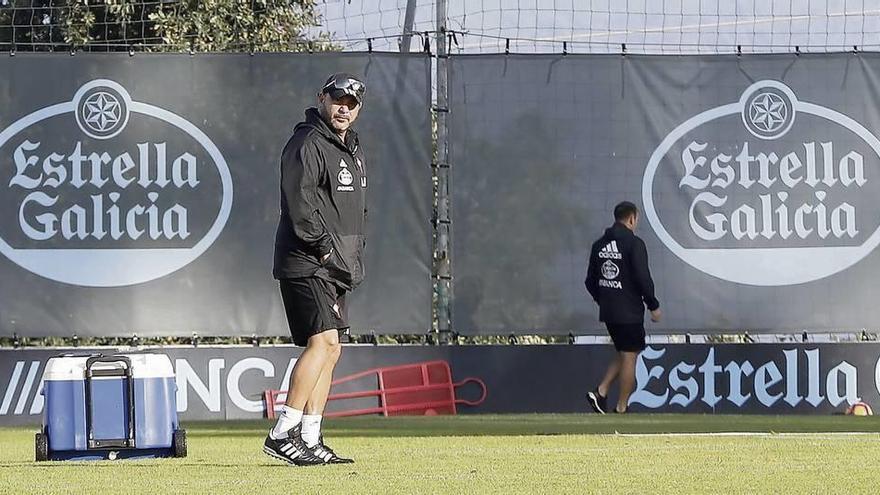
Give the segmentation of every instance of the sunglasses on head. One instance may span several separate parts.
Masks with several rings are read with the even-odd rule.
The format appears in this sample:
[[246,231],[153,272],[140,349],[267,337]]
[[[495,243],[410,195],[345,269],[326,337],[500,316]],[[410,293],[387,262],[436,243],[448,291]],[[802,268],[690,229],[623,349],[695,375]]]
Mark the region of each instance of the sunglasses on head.
[[326,93],[335,98],[339,98],[345,95],[351,95],[360,103],[361,103],[366,90],[364,83],[356,79],[345,77],[339,77],[328,82],[322,89],[322,93]]

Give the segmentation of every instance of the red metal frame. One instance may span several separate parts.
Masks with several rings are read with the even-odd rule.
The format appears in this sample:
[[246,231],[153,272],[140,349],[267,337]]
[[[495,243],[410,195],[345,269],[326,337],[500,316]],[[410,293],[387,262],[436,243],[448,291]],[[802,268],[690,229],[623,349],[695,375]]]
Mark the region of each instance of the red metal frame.
[[[461,404],[476,406],[484,402],[487,396],[487,388],[484,382],[477,378],[470,377],[458,382],[452,382],[451,371],[448,362],[443,360],[431,361],[371,369],[340,378],[332,382],[332,385],[344,384],[373,375],[377,377],[378,389],[334,394],[328,396],[328,401],[375,397],[379,397],[379,406],[373,407],[331,412],[325,412],[324,417],[340,417],[373,414],[381,414],[385,416],[405,414],[423,415],[434,414],[457,414],[456,405]],[[287,395],[286,391],[269,389],[264,392],[264,401],[268,418],[275,418],[275,407],[283,405]],[[475,383],[481,387],[481,397],[473,401],[455,398],[455,389],[469,383]],[[435,400],[424,400],[417,397],[427,392],[439,392],[440,398]],[[413,380],[412,373],[418,369],[418,380]],[[404,385],[400,383],[411,382]]]

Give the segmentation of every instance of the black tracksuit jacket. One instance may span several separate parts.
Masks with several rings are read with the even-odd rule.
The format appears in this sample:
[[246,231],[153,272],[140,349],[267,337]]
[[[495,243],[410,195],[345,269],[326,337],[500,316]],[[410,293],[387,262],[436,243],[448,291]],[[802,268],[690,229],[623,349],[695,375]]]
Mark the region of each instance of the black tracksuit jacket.
[[658,309],[660,305],[654,293],[654,284],[649,270],[647,251],[644,242],[622,223],[616,223],[606,230],[604,235],[592,245],[585,284],[588,291],[600,307],[600,321],[611,324],[630,324],[643,323],[645,306],[652,311]]
[[[305,111],[306,120],[295,127],[293,135],[284,148],[281,159],[281,215],[276,233],[273,275],[277,279],[316,277],[330,281],[345,290],[352,290],[365,278],[362,257],[365,243],[366,211],[365,193],[367,185],[364,156],[355,131],[348,129],[344,144],[324,121],[315,107]],[[322,265],[320,260],[327,252],[332,254]]]

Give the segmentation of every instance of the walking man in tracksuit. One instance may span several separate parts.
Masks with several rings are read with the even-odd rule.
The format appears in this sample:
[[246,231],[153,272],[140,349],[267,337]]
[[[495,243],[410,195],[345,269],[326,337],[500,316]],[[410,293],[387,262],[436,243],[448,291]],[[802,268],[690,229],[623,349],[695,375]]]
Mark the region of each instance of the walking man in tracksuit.
[[318,94],[317,106],[306,110],[305,121],[298,124],[283,151],[281,159],[281,215],[276,234],[273,276],[278,280],[289,327],[295,344],[305,347],[292,372],[286,402],[276,424],[264,441],[264,453],[294,465],[349,463],[353,460],[340,457],[323,442],[320,427],[332,380],[333,371],[341,353],[339,334],[348,330],[346,294],[360,284],[364,276],[362,257],[365,243],[365,196],[367,181],[364,156],[357,135],[351,128],[361,111],[366,85],[358,78],[348,73],[338,73],[329,77]]
[[603,414],[608,413],[607,400],[608,391],[614,380],[619,378],[619,396],[614,412],[621,413],[626,412],[628,400],[635,387],[635,367],[638,354],[646,347],[645,340],[644,318],[645,306],[650,311],[652,321],[658,322],[661,316],[660,305],[654,293],[654,284],[649,270],[646,246],[642,240],[634,234],[639,218],[638,208],[632,202],[622,202],[614,208],[615,223],[605,231],[604,235],[592,245],[585,284],[588,291],[599,306],[601,321],[605,323],[617,353],[607,370],[604,378],[597,388],[587,394],[588,401],[596,412]]

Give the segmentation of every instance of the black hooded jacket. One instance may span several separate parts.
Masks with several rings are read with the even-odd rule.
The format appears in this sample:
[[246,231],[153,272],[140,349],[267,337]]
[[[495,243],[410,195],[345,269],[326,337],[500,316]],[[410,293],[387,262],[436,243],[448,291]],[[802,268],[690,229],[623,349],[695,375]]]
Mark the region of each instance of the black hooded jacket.
[[[276,233],[273,275],[277,279],[315,277],[327,280],[346,290],[354,289],[365,278],[362,258],[365,241],[366,206],[365,195],[367,184],[364,155],[359,145],[357,134],[349,128],[344,144],[322,118],[316,108],[310,108],[305,111],[306,120],[295,127],[293,135],[284,148],[281,159],[281,216]],[[320,261],[328,252],[330,256],[322,265]]]
[[604,235],[592,245],[585,284],[588,291],[600,307],[600,320],[606,323],[617,324],[634,324],[643,322],[645,305],[651,311],[658,309],[660,305],[654,293],[654,284],[649,270],[647,250],[644,242],[622,223],[616,223],[605,231]]

